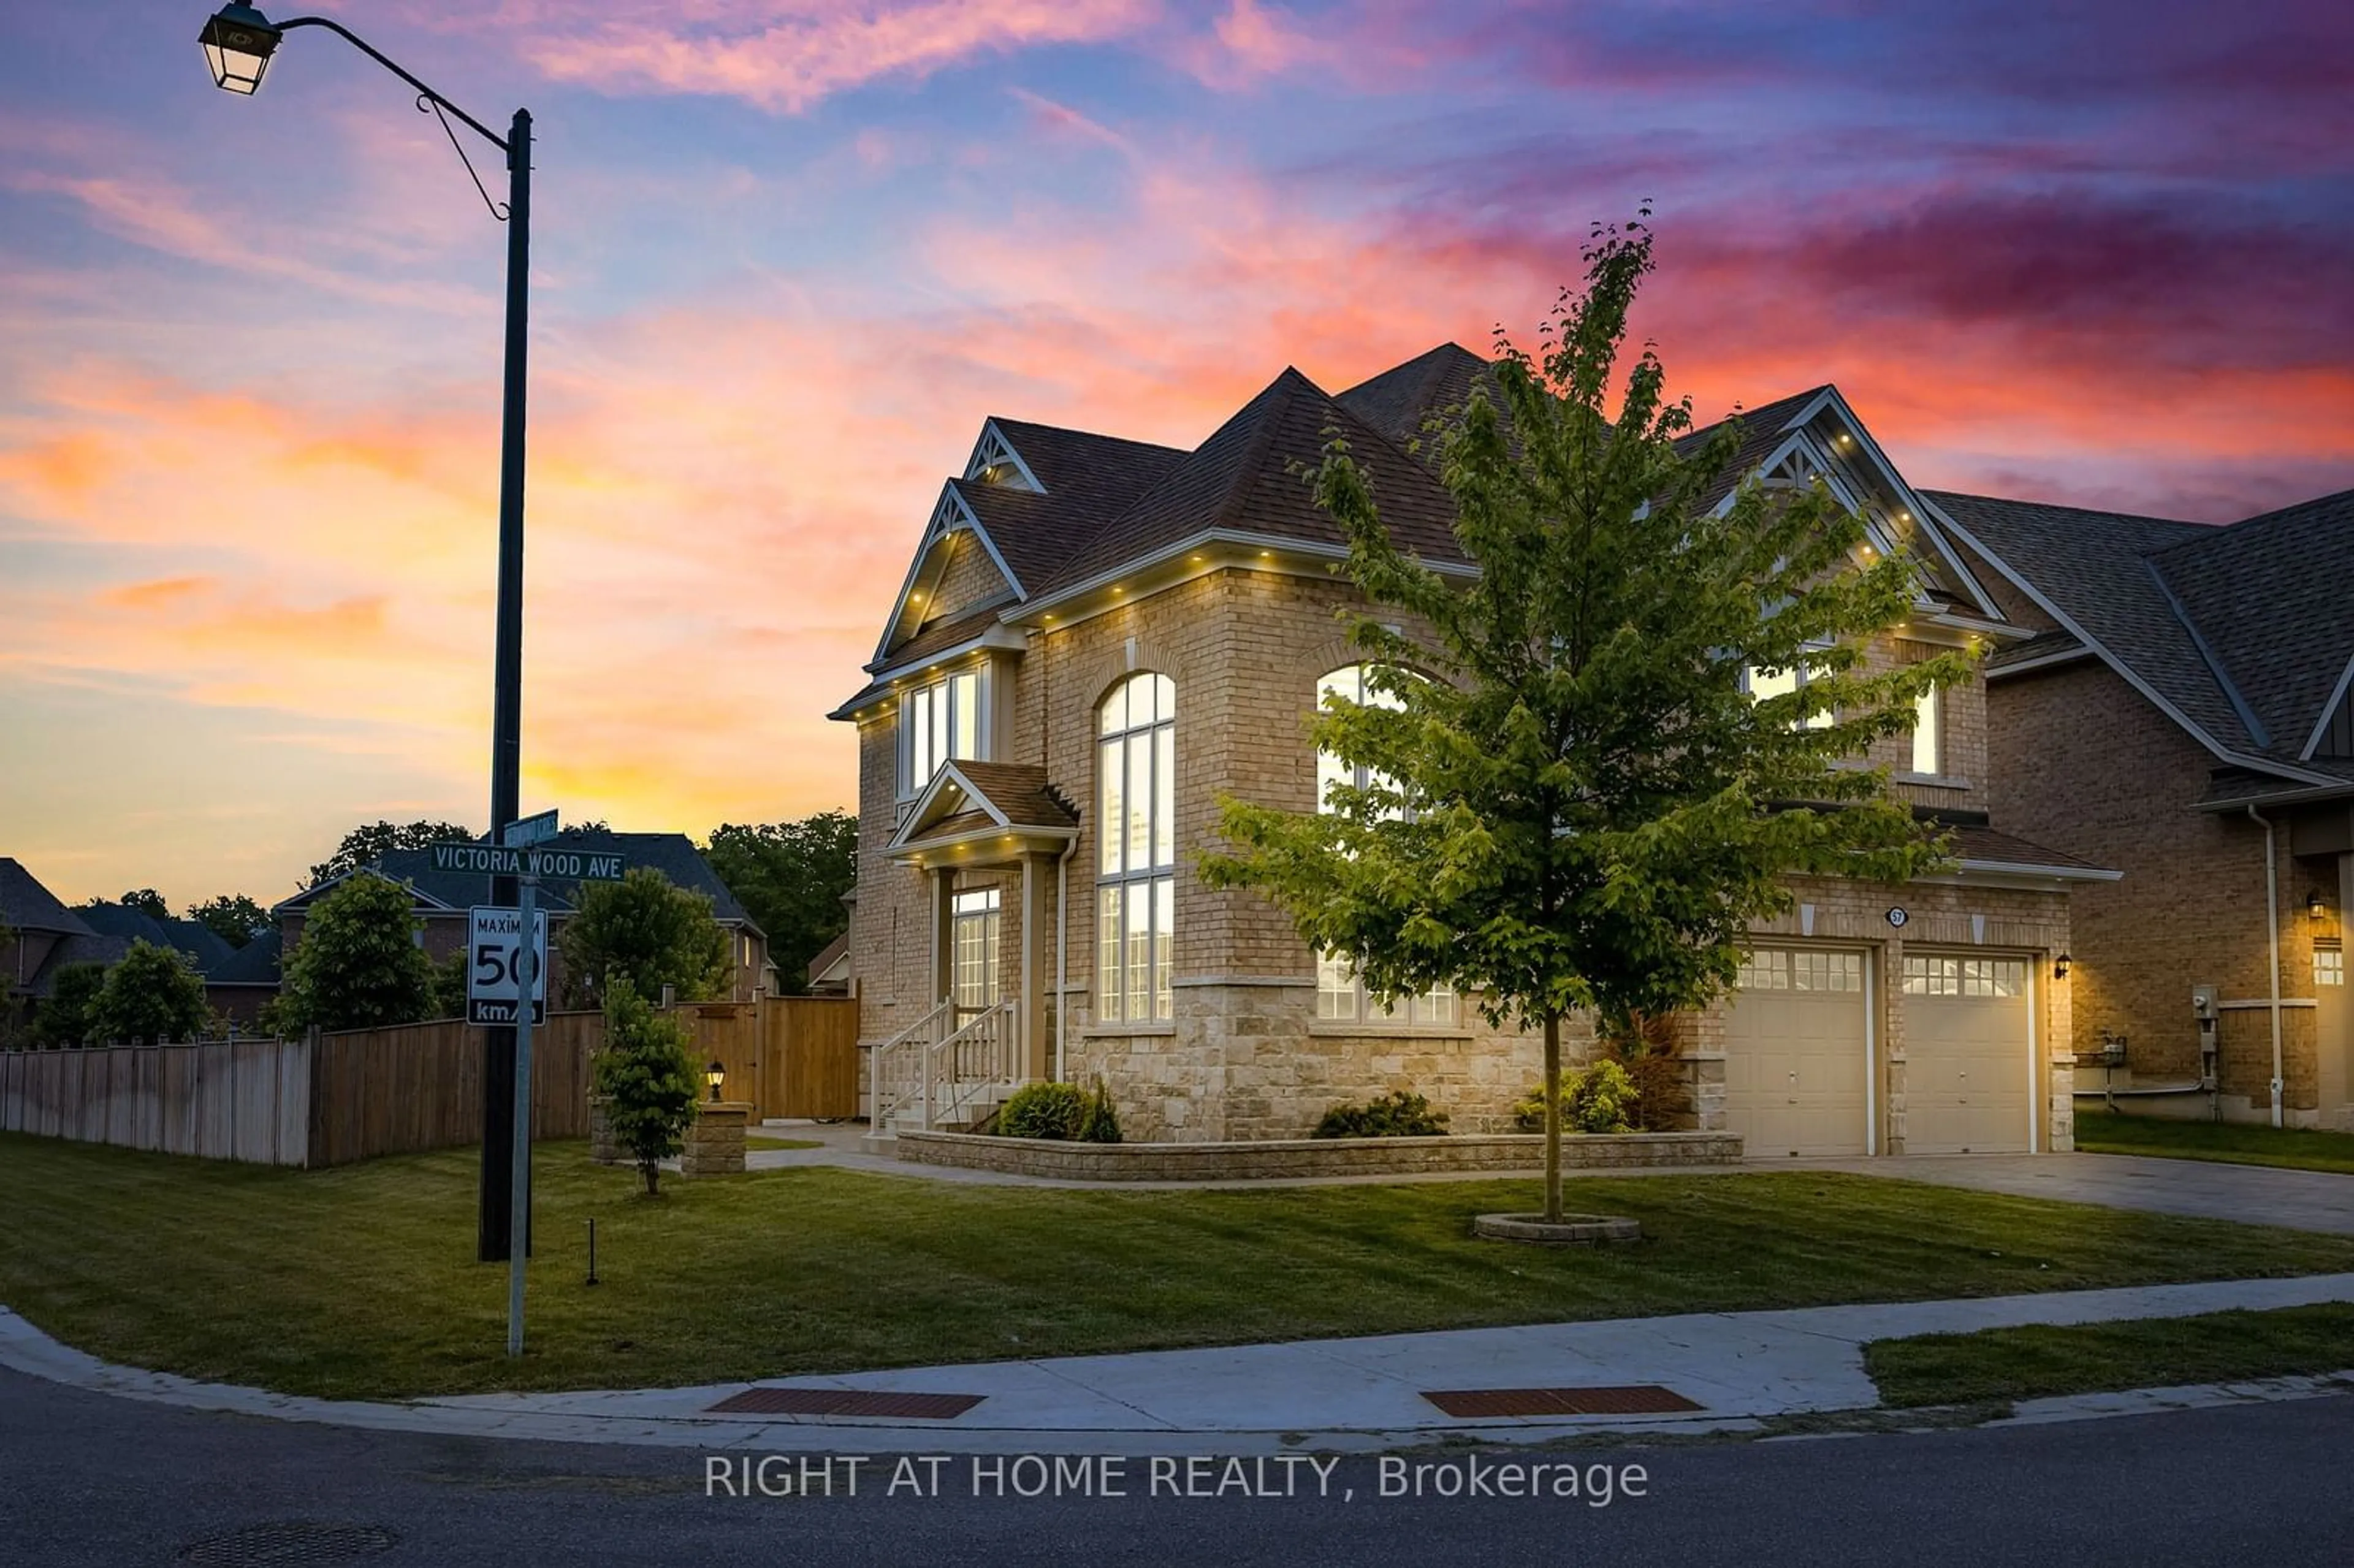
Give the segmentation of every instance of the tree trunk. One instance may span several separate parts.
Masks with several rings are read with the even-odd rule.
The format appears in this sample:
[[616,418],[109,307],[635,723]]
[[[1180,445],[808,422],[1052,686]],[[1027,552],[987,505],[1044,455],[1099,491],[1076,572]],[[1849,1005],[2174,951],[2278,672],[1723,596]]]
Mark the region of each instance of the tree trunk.
[[1561,1064],[1559,1018],[1550,1013],[1543,1020],[1543,1089],[1545,1135],[1544,1218],[1547,1223],[1559,1223],[1562,1215],[1561,1126],[1560,1081]]
[[659,1162],[653,1160],[641,1160],[640,1167],[648,1196],[658,1196]]

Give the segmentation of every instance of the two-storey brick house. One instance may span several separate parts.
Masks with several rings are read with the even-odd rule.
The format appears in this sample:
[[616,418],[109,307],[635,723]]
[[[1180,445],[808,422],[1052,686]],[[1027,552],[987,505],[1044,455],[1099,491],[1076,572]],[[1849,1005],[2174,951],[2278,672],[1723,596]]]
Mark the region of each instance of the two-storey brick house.
[[2073,1033],[2080,1089],[2115,1097],[2121,1109],[2354,1129],[2354,1012],[2346,981],[2345,911],[2354,897],[2354,492],[2345,492],[2221,526],[1965,495],[1925,497],[2014,621],[2037,632],[1988,662],[1996,810],[2023,832],[2049,836],[2126,872],[2121,884],[2086,889],[2076,904]]
[[[1204,887],[1195,867],[1215,841],[1219,794],[1311,810],[1331,772],[1307,733],[1324,690],[1359,694],[1361,675],[1336,612],[1357,599],[1334,569],[1346,547],[1299,475],[1337,429],[1371,476],[1392,532],[1440,572],[1473,576],[1452,534],[1450,497],[1408,448],[1430,414],[1462,403],[1485,362],[1447,344],[1335,397],[1288,369],[1191,452],[1006,419],[987,420],[965,471],[945,483],[861,688],[832,715],[859,726],[860,868],[847,955],[875,1084],[906,1102],[934,1062],[934,1124],[971,1125],[1010,1082],[1052,1076],[1106,1081],[1132,1138],[1188,1140],[1301,1136],[1331,1105],[1406,1086],[1425,1093],[1464,1130],[1500,1130],[1540,1074],[1534,1037],[1492,1031],[1465,998],[1436,993],[1378,1010],[1341,964],[1310,952],[1281,911],[1254,893]],[[1759,1154],[2066,1148],[2071,1138],[2067,997],[2068,888],[2115,874],[1997,832],[1988,821],[1984,691],[1975,681],[1925,703],[1918,731],[1881,754],[1902,797],[1955,825],[1958,867],[1899,889],[1836,881],[1806,882],[1788,917],[1759,929],[1740,994],[1685,1029],[1694,1120],[1743,1131]],[[1782,484],[1819,472],[1869,519],[1878,549],[1911,544],[1928,567],[1916,615],[1874,656],[1910,661],[1952,645],[2022,641],[1840,397],[1826,386],[1748,414],[1739,471]]]

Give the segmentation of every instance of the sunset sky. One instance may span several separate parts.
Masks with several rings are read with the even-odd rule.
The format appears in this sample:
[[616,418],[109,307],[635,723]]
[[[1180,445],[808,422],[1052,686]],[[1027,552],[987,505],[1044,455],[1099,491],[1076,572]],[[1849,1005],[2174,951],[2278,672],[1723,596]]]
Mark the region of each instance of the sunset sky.
[[[1190,446],[1288,363],[1333,390],[1448,338],[1482,348],[1499,321],[1526,332],[1575,271],[1588,221],[1657,204],[1660,264],[1640,321],[1702,418],[1832,379],[1914,482],[2218,521],[2354,483],[2354,10],[2340,0],[1532,4],[1122,0],[351,0],[332,13],[491,124],[527,103],[537,120],[524,806],[692,833],[852,803],[854,734],[821,715],[853,690],[937,491],[993,413]],[[153,884],[176,905],[229,890],[275,902],[358,821],[486,815],[503,233],[437,126],[387,74],[322,30],[292,34],[256,99],[214,90],[195,42],[206,0],[14,7],[0,89],[0,843],[69,901]]]

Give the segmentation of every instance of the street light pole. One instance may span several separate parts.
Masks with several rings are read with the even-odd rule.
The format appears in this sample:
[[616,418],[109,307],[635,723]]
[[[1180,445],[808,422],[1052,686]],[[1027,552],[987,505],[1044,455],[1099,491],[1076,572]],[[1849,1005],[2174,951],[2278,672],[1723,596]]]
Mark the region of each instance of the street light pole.
[[[501,845],[519,812],[520,710],[522,668],[525,460],[530,193],[531,116],[519,109],[503,138],[336,21],[307,16],[276,25],[243,0],[231,0],[204,26],[199,37],[217,87],[244,96],[257,91],[283,35],[299,27],[323,27],[344,38],[416,90],[418,107],[439,117],[463,162],[466,155],[449,122],[453,118],[505,154],[509,175],[509,196],[504,211],[482,192],[493,216],[508,224],[491,798],[490,842]],[[528,1129],[518,1132],[519,1107],[530,1104],[527,1086],[518,1089],[515,1030],[509,1026],[488,1030],[482,1080],[483,1139],[478,1213],[478,1259],[504,1262],[518,1242],[528,1254]],[[492,903],[503,908],[516,905],[516,880],[500,876],[493,880]],[[513,1235],[515,1215],[523,1215],[524,1237]]]

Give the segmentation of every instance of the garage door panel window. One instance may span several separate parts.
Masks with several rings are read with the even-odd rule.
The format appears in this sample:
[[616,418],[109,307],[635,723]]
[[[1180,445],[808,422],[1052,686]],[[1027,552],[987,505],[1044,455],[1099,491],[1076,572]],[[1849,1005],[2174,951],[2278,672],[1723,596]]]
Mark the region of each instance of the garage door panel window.
[[1902,963],[1902,993],[1914,996],[2016,999],[2028,995],[2027,964],[2023,959],[1907,955]]
[[1862,954],[1850,952],[1822,952],[1801,950],[1763,950],[1744,956],[1737,976],[1737,988],[1744,991],[1778,991],[1860,993],[1863,988]]

